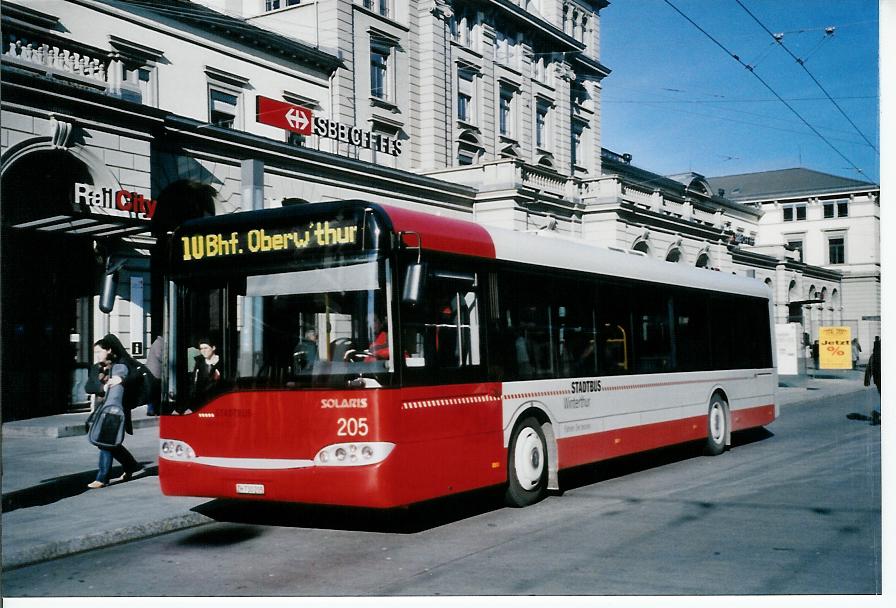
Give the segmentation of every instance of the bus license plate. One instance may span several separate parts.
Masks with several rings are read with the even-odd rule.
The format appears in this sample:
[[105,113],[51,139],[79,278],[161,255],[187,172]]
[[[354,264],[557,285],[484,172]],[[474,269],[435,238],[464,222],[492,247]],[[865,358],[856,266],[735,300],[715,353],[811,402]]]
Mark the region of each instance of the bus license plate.
[[264,484],[246,484],[236,483],[236,492],[240,494],[263,495],[265,491]]

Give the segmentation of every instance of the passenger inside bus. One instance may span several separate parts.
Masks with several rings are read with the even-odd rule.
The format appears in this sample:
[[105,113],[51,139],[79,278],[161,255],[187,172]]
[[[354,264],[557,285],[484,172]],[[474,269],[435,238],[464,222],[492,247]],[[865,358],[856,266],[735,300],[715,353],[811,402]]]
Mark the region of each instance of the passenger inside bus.
[[522,379],[527,379],[533,377],[533,367],[531,363],[531,358],[529,352],[529,345],[526,336],[525,330],[520,328],[514,343],[518,375]]
[[317,331],[313,329],[309,329],[304,333],[304,337],[295,345],[293,355],[293,364],[295,370],[300,371],[312,368],[319,356],[318,351],[318,335]]
[[216,341],[205,337],[198,340],[200,354],[194,358],[193,384],[192,388],[194,397],[198,397],[210,391],[220,383],[222,376],[223,363],[217,351]]

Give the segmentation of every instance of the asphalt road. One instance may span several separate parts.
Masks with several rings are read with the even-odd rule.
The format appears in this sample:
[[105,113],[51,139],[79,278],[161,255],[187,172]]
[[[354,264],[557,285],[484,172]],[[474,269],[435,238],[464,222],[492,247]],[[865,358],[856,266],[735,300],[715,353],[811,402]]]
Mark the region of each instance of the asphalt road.
[[731,450],[718,457],[703,456],[691,445],[576,470],[561,477],[565,492],[525,509],[507,509],[489,492],[384,513],[364,510],[209,502],[202,509],[219,523],[64,558],[3,573],[4,597],[40,597],[118,595],[152,596],[625,595],[877,594],[881,592],[881,516],[880,427],[845,418],[847,413],[871,410],[871,390],[853,400],[837,398],[783,407],[782,416],[767,429],[740,434]]

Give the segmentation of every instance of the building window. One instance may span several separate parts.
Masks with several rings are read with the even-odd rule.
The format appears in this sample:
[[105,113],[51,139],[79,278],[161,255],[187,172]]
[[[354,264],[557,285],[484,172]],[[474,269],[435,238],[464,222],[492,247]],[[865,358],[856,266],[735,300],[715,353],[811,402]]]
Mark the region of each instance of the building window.
[[514,107],[514,90],[507,85],[501,85],[500,89],[499,108],[499,134],[506,137],[512,137],[514,133],[514,117],[513,113]]
[[[114,51],[108,70],[108,91],[125,99],[153,107],[158,107],[158,87],[157,64],[163,55],[163,51],[110,34],[109,42]],[[88,57],[82,57],[83,66],[94,65]],[[95,77],[99,71],[99,65],[95,65],[93,71]],[[86,75],[83,67],[79,73]]]
[[484,146],[481,138],[475,128],[471,128],[463,131],[459,134],[457,141],[457,151],[456,164],[460,166],[471,165],[476,164],[479,160],[484,151]]
[[390,89],[388,79],[388,75],[389,61],[391,49],[380,42],[375,41],[371,43],[370,60],[370,90],[371,96],[381,99],[388,100],[390,97]]
[[510,36],[506,35],[502,32],[496,30],[495,37],[495,62],[512,67],[516,66],[517,51],[516,40]]
[[401,152],[401,145],[402,129],[400,125],[373,120],[371,131],[374,143],[372,150],[371,161],[376,164],[393,168],[397,167],[397,158]]
[[550,109],[552,104],[546,100],[539,100],[536,105],[536,122],[535,127],[536,143],[536,147],[546,149],[550,148],[550,134],[551,130],[550,119]]
[[385,16],[389,15],[389,0],[363,0],[363,6],[369,10],[376,12],[380,15]]
[[156,74],[156,69],[154,65],[130,66],[122,63],[120,84],[116,87],[122,98],[156,108],[158,101]]
[[828,237],[828,252],[829,264],[845,264],[845,237]]
[[824,202],[824,218],[827,219],[848,217],[848,201],[842,200],[840,201],[830,201]]
[[205,67],[208,85],[208,122],[212,125],[234,129],[244,129],[243,115],[243,91],[249,88],[249,79],[232,73],[209,66]]
[[806,210],[807,206],[806,203],[799,203],[795,204],[783,205],[783,221],[802,221],[806,220]]
[[803,242],[800,238],[800,240],[791,240],[787,241],[787,246],[796,252],[798,256],[798,261],[803,262]]
[[473,29],[476,22],[475,13],[467,8],[460,9],[452,16],[449,22],[450,33],[453,41],[464,46],[471,48],[475,47],[474,42]]
[[280,8],[298,5],[300,4],[301,0],[265,0],[265,11],[271,11],[280,9]]
[[466,123],[475,125],[477,122],[476,117],[477,113],[476,102],[476,72],[470,69],[458,68],[457,103],[458,103],[457,112],[457,119]]
[[470,122],[470,118],[472,105],[472,96],[462,91],[458,91],[458,119],[466,122]]
[[571,127],[571,161],[573,170],[578,166],[586,166],[588,162],[587,148],[586,143],[586,132],[587,124],[578,120],[573,120]]
[[239,95],[216,88],[210,86],[209,93],[209,123],[213,125],[232,129],[240,127],[239,120]]

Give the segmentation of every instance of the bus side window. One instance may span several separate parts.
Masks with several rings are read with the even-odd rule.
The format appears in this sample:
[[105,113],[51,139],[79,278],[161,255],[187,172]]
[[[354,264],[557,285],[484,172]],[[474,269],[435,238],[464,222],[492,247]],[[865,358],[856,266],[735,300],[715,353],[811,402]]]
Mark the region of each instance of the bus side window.
[[431,371],[430,376],[450,370],[457,370],[475,367],[481,364],[482,356],[480,318],[476,273],[453,272],[446,269],[432,268],[427,278],[424,300],[414,306],[407,306],[402,314],[403,330],[401,344],[405,354],[404,361],[407,368],[425,368]]
[[501,349],[491,355],[502,363],[506,380],[524,380],[555,377],[558,367],[557,345],[556,308],[550,301],[553,296],[551,288],[544,285],[538,290],[532,290],[533,277],[517,273],[508,272],[500,276],[498,290],[500,302],[499,335],[495,347]]
[[599,366],[599,373],[605,375],[616,375],[632,373],[632,332],[630,327],[629,304],[632,300],[631,287],[605,284],[599,286],[597,295],[598,305],[596,317],[597,343]]
[[633,336],[635,355],[634,373],[656,373],[673,371],[675,366],[671,329],[671,310],[669,298],[666,292],[639,285],[634,291]]
[[[567,301],[565,297],[561,300],[566,304],[557,306],[559,346],[557,350],[560,361],[560,375],[567,377],[582,375],[596,375],[598,371],[598,350],[594,311],[590,304],[583,304],[573,298]],[[575,284],[559,285],[555,293],[564,294],[576,293]]]

